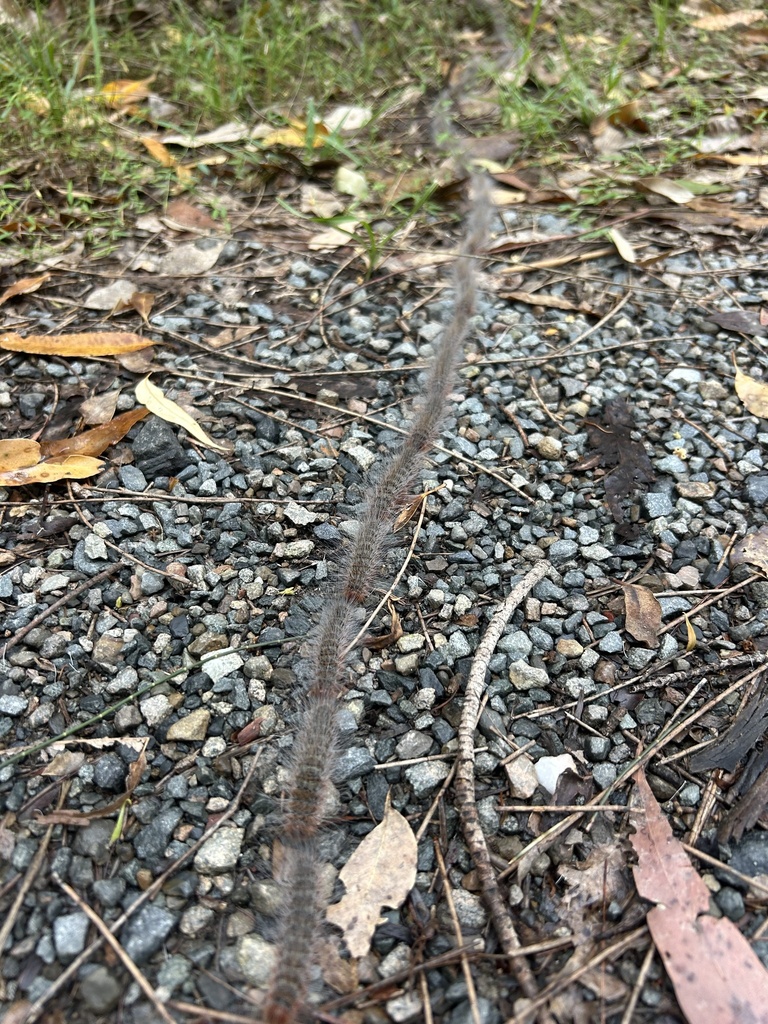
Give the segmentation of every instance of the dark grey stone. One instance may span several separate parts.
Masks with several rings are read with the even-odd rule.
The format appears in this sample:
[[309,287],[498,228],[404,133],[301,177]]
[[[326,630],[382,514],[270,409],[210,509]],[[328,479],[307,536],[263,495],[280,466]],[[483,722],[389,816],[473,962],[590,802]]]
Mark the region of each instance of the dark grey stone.
[[136,836],[133,841],[134,849],[138,857],[151,863],[162,857],[171,837],[173,831],[183,816],[181,808],[173,807],[162,811],[149,822]]
[[134,919],[129,921],[123,933],[125,938],[124,947],[129,956],[138,964],[143,963],[160,948],[176,925],[177,915],[164,908],[149,904],[141,908]]
[[109,751],[101,756],[94,766],[94,782],[99,788],[114,792],[120,792],[124,787],[127,769],[125,763],[116,753]]

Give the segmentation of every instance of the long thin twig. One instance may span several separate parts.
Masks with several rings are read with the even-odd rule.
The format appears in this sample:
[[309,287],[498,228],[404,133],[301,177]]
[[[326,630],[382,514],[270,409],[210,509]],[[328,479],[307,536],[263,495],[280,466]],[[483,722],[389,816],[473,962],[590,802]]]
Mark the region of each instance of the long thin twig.
[[86,590],[98,584],[111,576],[126,563],[119,561],[114,563],[94,577],[90,577],[65,594],[50,605],[7,640],[0,652],[0,659],[4,659],[10,649],[16,646],[30,631],[38,626],[53,613]]
[[154,990],[128,953],[116,939],[106,924],[99,916],[77,893],[73,888],[63,881],[57,873],[53,872],[52,877],[55,882],[96,927],[105,942],[109,945],[128,972],[144,993],[147,998],[152,1004],[159,1017],[167,1024],[177,1024],[157,997]]
[[[455,782],[456,806],[459,813],[466,842],[476,866],[483,896],[491,914],[498,937],[505,952],[517,951],[521,945],[497,881],[476,806],[474,778],[474,738],[489,660],[511,615],[536,584],[546,575],[550,568],[548,562],[538,562],[513,589],[493,617],[476,651],[467,684],[458,736],[459,755],[457,761]],[[538,996],[538,986],[532,971],[525,959],[515,958],[512,962],[514,972],[523,993],[531,1000]]]
[[[0,961],[2,961],[3,952],[7,940],[15,924],[19,910],[43,863],[55,826],[51,825],[47,829],[18,889],[12,905],[0,929]],[[70,786],[70,781],[65,781],[61,786],[57,803],[57,807],[62,807],[65,800]],[[0,975],[0,999],[5,999],[6,992],[5,979]]]

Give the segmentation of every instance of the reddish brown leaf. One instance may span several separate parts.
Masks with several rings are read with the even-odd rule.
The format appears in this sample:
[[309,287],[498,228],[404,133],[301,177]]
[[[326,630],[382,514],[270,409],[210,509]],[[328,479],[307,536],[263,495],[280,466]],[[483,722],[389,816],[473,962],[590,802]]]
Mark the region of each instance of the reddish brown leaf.
[[84,357],[91,356],[103,356],[136,351],[152,345],[152,340],[127,332],[99,332],[65,335],[31,335],[25,338],[12,332],[0,335],[0,349],[35,354]]
[[42,454],[46,457],[76,455],[97,456],[116,443],[138,422],[148,414],[146,407],[139,407],[116,417],[107,423],[70,438],[53,441],[42,441],[41,446]]
[[399,616],[393,603],[389,600],[388,604],[391,620],[391,630],[386,634],[378,637],[370,635],[363,640],[363,645],[371,650],[380,650],[385,648],[396,642],[403,634],[403,630]]
[[676,839],[641,769],[635,775],[636,790],[630,820],[636,831],[631,840],[639,861],[633,869],[637,889],[641,896],[657,905],[647,914],[647,924],[674,988],[679,1004],[690,1024],[742,1024],[746,1021],[764,1024],[768,1021],[768,974],[747,940],[730,919],[709,916],[709,890],[694,868],[681,844]]
[[218,223],[203,210],[183,199],[176,199],[168,204],[163,219],[170,227],[184,230],[201,231],[211,231],[221,229],[222,225]]

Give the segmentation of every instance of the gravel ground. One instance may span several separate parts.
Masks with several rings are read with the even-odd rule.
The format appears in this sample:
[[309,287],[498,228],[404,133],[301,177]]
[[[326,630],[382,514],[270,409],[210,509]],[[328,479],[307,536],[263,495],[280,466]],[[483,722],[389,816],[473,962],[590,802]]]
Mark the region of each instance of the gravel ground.
[[[263,988],[274,952],[276,892],[271,863],[299,689],[306,676],[306,642],[336,550],[352,532],[370,464],[398,440],[418,373],[452,307],[442,267],[362,284],[333,257],[290,257],[234,239],[208,277],[183,288],[174,307],[150,319],[165,393],[197,408],[211,434],[234,445],[231,458],[191,445],[183,432],[153,417],[135,427],[101,477],[72,486],[3,493],[1,597],[7,651],[0,667],[0,893],[5,916],[38,854],[42,859],[13,919],[0,970],[7,1003],[39,1000],[98,933],[55,879],[68,884],[108,925],[128,912],[120,941],[176,1019],[210,1019],[199,1007],[249,1015]],[[698,250],[665,257],[644,272],[607,257],[550,279],[546,291],[608,311],[630,297],[601,328],[595,317],[496,298],[508,281],[501,259],[483,273],[484,296],[442,443],[423,479],[429,494],[422,533],[394,598],[404,634],[387,648],[367,647],[355,662],[341,720],[344,739],[334,823],[328,835],[329,883],[382,814],[386,793],[418,829],[451,769],[464,679],[483,628],[508,589],[535,561],[547,558],[554,569],[514,616],[492,659],[476,762],[478,810],[500,865],[518,855],[556,816],[499,810],[499,803],[549,805],[540,759],[570,753],[574,766],[566,804],[602,791],[665,726],[701,677],[690,707],[696,709],[739,677],[726,659],[765,650],[768,584],[725,558],[731,541],[767,523],[766,422],[746,413],[733,388],[733,355],[752,377],[768,371],[762,339],[721,331],[709,317],[768,299],[768,278],[760,252],[704,236]],[[458,942],[434,853],[440,845],[464,944],[470,944],[481,1024],[497,1024],[511,1015],[518,994],[513,979],[487,954],[497,951],[447,789],[421,841],[415,894],[377,929],[370,954],[354,967],[329,932],[312,998],[321,1006],[455,948]],[[604,849],[625,849],[625,818],[614,811],[580,824],[538,857],[508,891],[523,944],[562,939],[532,963],[543,985],[572,956],[569,935],[618,936],[642,922],[644,912],[623,859],[608,897],[582,902],[572,873]],[[12,355],[0,386],[4,436],[29,436],[50,417],[67,432],[83,397],[122,386],[118,412],[133,407],[132,376],[104,362]],[[46,1020],[148,1022],[160,1019],[138,985],[102,946],[45,1007]],[[690,836],[707,782],[671,756],[725,728],[742,700],[739,691],[650,762],[649,780],[679,836]],[[347,1018],[369,1022],[421,1020],[427,991],[436,1022],[472,1021],[466,979],[456,958],[423,974],[426,982],[378,988],[374,1005]],[[600,423],[606,403],[624,397],[655,474],[611,511],[587,421]],[[572,1019],[619,1021],[647,948],[640,942],[557,997]],[[656,590],[664,618],[657,647],[626,632],[621,580]],[[723,873],[703,867],[716,907],[751,935],[766,918],[765,908]],[[644,980],[634,1022],[682,1019],[657,959]],[[13,752],[88,721],[87,728],[55,746],[9,763]],[[42,331],[57,326],[50,306],[30,295],[23,312]],[[381,581],[385,587],[406,557],[413,524],[401,532]],[[512,211],[496,228],[515,239],[527,237],[531,214]],[[727,861],[733,851],[716,845],[714,820],[701,820],[701,847]],[[535,222],[539,239],[572,231],[570,223],[546,213]],[[754,875],[768,872],[766,832],[747,832],[756,852]],[[208,341],[250,325],[254,334],[219,352]],[[133,786],[126,814],[97,815]],[[276,275],[254,287],[248,270],[256,259]],[[186,860],[176,864],[228,809],[226,822]],[[58,805],[76,814],[67,825],[45,821]],[[83,309],[68,329],[93,327],[95,316]],[[134,905],[173,864],[151,899]],[[656,682],[670,672],[682,673],[674,686]],[[697,638],[690,652],[684,612]],[[642,674],[644,686],[616,687]]]

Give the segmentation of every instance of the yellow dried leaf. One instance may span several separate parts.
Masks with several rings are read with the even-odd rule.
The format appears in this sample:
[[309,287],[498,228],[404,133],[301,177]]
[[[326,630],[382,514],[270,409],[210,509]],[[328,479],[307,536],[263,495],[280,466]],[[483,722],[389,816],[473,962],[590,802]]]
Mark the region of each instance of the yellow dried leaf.
[[65,335],[31,335],[25,338],[13,332],[0,335],[0,349],[35,354],[84,357],[113,355],[140,350],[152,346],[152,340],[127,332],[99,332]]
[[765,12],[758,10],[739,10],[726,13],[710,15],[698,19],[692,23],[693,27],[709,31],[723,31],[734,27],[751,25],[765,17]]
[[164,167],[170,168],[176,166],[177,162],[165,145],[156,139],[148,136],[143,136],[138,139],[153,158]]
[[159,387],[153,384],[147,376],[135,388],[136,399],[150,411],[164,420],[180,426],[206,446],[219,451],[229,451],[229,447],[213,440],[193,418],[175,402],[167,398]]
[[0,486],[20,486],[38,483],[50,483],[63,479],[83,479],[94,475],[102,469],[103,463],[100,459],[85,456],[73,455],[60,458],[54,458],[40,462],[30,467],[4,473],[0,473]]
[[753,414],[764,418],[768,417],[768,385],[751,377],[737,369],[735,379],[735,390],[743,405]]
[[116,80],[105,84],[101,89],[99,95],[106,104],[114,109],[119,109],[128,105],[140,102],[148,97],[151,91],[148,87],[154,80],[155,76],[153,75],[143,80]]
[[36,465],[40,458],[40,446],[37,442],[27,439],[6,439],[0,441],[0,474]]
[[0,296],[0,306],[11,298],[21,294],[29,294],[34,292],[50,279],[50,273],[44,273],[35,277],[28,277],[20,279],[6,289]]
[[397,810],[393,809],[388,795],[383,819],[365,838],[338,875],[346,887],[346,891],[340,902],[329,907],[327,913],[328,920],[342,929],[347,947],[354,958],[368,954],[375,927],[380,923],[382,907],[398,908],[407,897],[415,882],[417,862],[417,842],[409,823]]
[[[276,129],[264,137],[261,144],[267,148],[279,145],[296,148],[306,148],[309,144],[307,127],[305,123],[291,120],[287,127]],[[312,140],[312,148],[319,148],[323,146],[329,133],[325,125],[321,123],[315,123],[313,127]]]
[[712,161],[717,161],[738,166],[756,166],[754,167],[768,166],[768,155],[762,154],[752,154],[748,153],[740,154],[716,154],[700,154],[700,157]]

